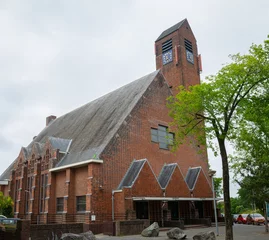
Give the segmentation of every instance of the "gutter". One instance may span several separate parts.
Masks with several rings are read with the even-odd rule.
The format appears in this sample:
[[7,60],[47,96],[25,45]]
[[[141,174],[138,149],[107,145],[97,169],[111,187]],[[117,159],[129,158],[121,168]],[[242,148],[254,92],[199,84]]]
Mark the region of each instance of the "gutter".
[[56,167],[49,170],[49,172],[54,172],[62,170],[69,168],[76,167],[82,167],[80,166],[86,165],[90,163],[97,163],[102,164],[103,162],[103,160],[91,159],[87,160],[84,161],[78,162],[71,164],[65,165],[60,167]]
[[[177,197],[132,197],[132,200],[135,201],[212,201],[215,199],[213,198],[193,198]],[[218,198],[215,200],[222,200],[222,198]]]

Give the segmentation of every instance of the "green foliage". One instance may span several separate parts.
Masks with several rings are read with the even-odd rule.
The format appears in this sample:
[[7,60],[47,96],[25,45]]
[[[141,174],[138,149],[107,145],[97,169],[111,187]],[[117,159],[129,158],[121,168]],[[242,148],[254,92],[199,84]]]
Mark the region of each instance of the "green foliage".
[[205,131],[207,140],[212,144],[211,140],[216,138],[232,140],[237,138],[238,128],[241,127],[244,113],[246,109],[246,103],[254,97],[258,98],[263,95],[262,89],[268,88],[269,68],[269,40],[266,40],[264,45],[252,45],[248,54],[244,55],[237,54],[231,56],[233,62],[225,66],[215,75],[210,76],[206,78],[207,81],[199,85],[191,86],[188,88],[181,86],[179,88],[179,93],[174,97],[169,98],[169,103],[170,113],[174,120],[172,124],[178,128],[176,135],[176,146],[182,143],[186,140],[186,136],[193,136],[201,142],[205,144]]
[[[176,128],[174,148],[187,141],[192,143],[196,141],[205,145],[207,139],[208,146],[211,147],[216,154],[220,153],[222,161],[225,216],[231,216],[231,209],[229,187],[229,171],[228,158],[226,150],[225,141],[237,142],[239,131],[243,129],[249,130],[245,134],[251,129],[251,125],[247,128],[245,128],[246,122],[246,116],[258,120],[260,109],[253,111],[253,107],[256,103],[261,102],[265,99],[265,94],[269,87],[269,40],[265,40],[263,45],[252,45],[248,54],[243,55],[237,54],[231,56],[232,62],[224,67],[215,75],[210,76],[206,78],[207,81],[199,85],[191,86],[187,88],[183,86],[178,87],[179,93],[174,97],[169,98],[168,106],[170,109],[170,114],[173,119],[172,127]],[[233,239],[231,219],[226,218],[226,239]],[[218,147],[214,146],[213,139],[217,139]],[[268,111],[268,103],[264,105]],[[266,116],[262,119],[266,122]]]
[[4,196],[3,192],[0,191],[0,213],[6,216],[7,217],[13,217],[13,203],[12,199],[8,196],[9,197]]
[[214,188],[216,195],[216,197],[221,197],[223,191],[222,186],[222,178],[213,177],[215,178],[213,178],[214,180]]

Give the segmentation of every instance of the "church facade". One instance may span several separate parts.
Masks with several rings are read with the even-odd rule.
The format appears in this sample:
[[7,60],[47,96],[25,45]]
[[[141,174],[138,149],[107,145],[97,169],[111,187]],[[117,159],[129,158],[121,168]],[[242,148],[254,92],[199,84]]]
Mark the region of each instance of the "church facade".
[[200,60],[197,49],[196,40],[187,20],[185,19],[161,33],[155,43],[156,65],[157,70],[108,94],[97,99],[58,118],[50,115],[47,119],[46,126],[33,140],[27,147],[22,147],[17,158],[0,177],[0,186],[5,195],[11,196],[14,202],[14,216],[44,223],[51,223],[61,221],[79,221],[92,222],[131,219],[148,219],[152,221],[165,221],[183,219],[213,217],[213,211],[211,180],[208,173],[208,163],[206,147],[195,143],[191,145],[185,144],[179,147],[176,152],[171,152],[170,146],[173,141],[174,135],[173,130],[169,129],[169,124],[172,120],[169,116],[169,111],[166,105],[168,97],[177,93],[177,87],[181,85],[188,86],[200,83]]

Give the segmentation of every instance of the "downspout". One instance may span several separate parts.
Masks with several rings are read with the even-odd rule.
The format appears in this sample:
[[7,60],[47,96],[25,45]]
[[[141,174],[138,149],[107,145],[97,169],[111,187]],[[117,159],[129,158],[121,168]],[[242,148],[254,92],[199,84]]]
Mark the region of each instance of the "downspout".
[[114,221],[114,194],[115,190],[112,190],[112,221]]
[[[164,212],[163,208],[165,203],[163,200],[161,207],[161,215],[162,227],[164,227],[164,215],[163,210]],[[165,197],[165,190],[163,190],[163,197]]]

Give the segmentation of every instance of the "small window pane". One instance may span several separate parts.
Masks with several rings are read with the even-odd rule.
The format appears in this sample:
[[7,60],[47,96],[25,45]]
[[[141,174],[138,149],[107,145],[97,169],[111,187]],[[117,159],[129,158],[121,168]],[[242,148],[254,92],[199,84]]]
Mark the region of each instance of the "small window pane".
[[78,213],[80,211],[86,211],[86,196],[77,196],[77,209]]
[[151,129],[151,141],[154,142],[158,142],[158,130],[156,129]]
[[159,145],[160,148],[163,149],[168,149],[168,145],[169,144],[160,142]]
[[57,212],[63,212],[64,210],[64,198],[57,198]]
[[162,126],[158,126],[158,130],[161,131],[166,132],[167,131],[167,127]]
[[169,145],[173,145],[174,141],[174,134],[173,133],[169,133],[168,136],[168,141]]

